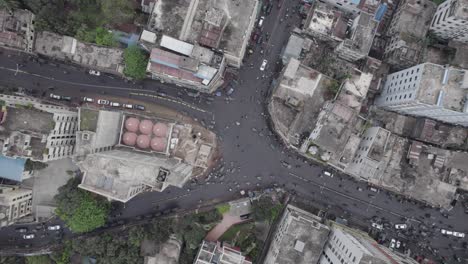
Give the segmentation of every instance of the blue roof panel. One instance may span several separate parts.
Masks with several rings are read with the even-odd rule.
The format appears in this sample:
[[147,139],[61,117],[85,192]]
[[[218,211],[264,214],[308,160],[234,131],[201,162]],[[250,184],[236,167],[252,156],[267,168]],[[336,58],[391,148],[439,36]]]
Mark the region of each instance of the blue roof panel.
[[3,178],[19,182],[23,181],[22,180],[23,171],[24,171],[25,160],[20,158],[11,158],[0,155],[0,178]]

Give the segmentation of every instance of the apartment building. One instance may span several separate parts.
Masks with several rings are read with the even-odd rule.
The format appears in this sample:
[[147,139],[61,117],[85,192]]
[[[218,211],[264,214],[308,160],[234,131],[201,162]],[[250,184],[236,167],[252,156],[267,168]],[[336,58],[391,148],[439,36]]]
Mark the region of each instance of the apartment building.
[[12,224],[19,219],[30,214],[32,209],[32,190],[23,188],[19,186],[7,185],[0,185],[0,227],[3,227]]
[[72,156],[74,151],[75,139],[75,134],[78,127],[78,113],[67,107],[43,103],[39,100],[27,97],[6,95],[0,95],[0,100],[4,101],[6,106],[0,110],[2,114],[2,122],[0,126],[4,129],[0,132],[1,153],[6,156],[11,157],[15,157],[28,158],[35,161],[40,161],[44,162],[52,160],[56,160]]
[[454,40],[464,42],[468,42],[468,0],[447,0],[439,5],[434,15],[430,26],[430,30],[436,35],[440,38],[447,40]]
[[468,104],[467,100],[468,96],[467,90],[468,86],[468,75],[466,70],[429,63],[423,63],[407,69],[388,75],[385,81],[381,94],[376,101],[376,105],[385,109],[401,113],[415,116],[426,117],[448,123],[466,126],[468,125]]

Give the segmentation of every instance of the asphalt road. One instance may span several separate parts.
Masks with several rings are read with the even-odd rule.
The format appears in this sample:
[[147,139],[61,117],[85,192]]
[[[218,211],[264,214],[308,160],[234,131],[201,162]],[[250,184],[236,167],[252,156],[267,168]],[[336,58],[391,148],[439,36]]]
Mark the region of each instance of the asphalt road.
[[[225,200],[238,194],[240,190],[250,190],[276,186],[284,188],[296,195],[298,199],[355,223],[370,227],[373,216],[390,225],[382,231],[388,235],[386,239],[397,238],[403,242],[408,239],[407,246],[414,251],[429,256],[434,249],[449,262],[455,262],[454,255],[460,257],[462,262],[468,261],[468,250],[463,248],[465,239],[441,236],[440,228],[468,233],[468,222],[460,203],[444,217],[439,210],[426,207],[414,202],[405,200],[385,191],[374,193],[368,190],[365,183],[358,182],[347,176],[337,174],[333,177],[321,177],[322,167],[299,157],[282,146],[269,128],[266,104],[268,93],[276,70],[280,52],[290,34],[291,25],[300,24],[300,18],[291,12],[298,1],[285,1],[282,9],[273,8],[272,14],[265,18],[263,33],[270,32],[270,40],[262,44],[264,52],[260,53],[260,48],[257,44],[254,54],[247,56],[238,76],[238,84],[230,99],[224,95],[218,97],[213,95],[214,101],[206,100],[207,96],[191,98],[179,87],[149,80],[134,84],[115,76],[105,75],[98,77],[87,74],[85,69],[56,62],[44,61],[40,63],[29,59],[27,55],[12,51],[0,50],[0,84],[35,89],[48,95],[49,87],[55,87],[52,92],[77,98],[86,95],[98,95],[104,99],[107,94],[120,97],[122,103],[130,96],[148,104],[153,103],[165,105],[194,117],[207,124],[214,122],[213,129],[220,137],[223,160],[207,181],[187,185],[184,189],[170,188],[162,193],[155,192],[141,194],[123,206],[112,220],[125,219],[129,221],[139,215],[145,215],[175,207],[186,209],[195,208],[204,202],[218,199]],[[33,246],[48,244],[53,236],[38,237],[29,241],[23,241],[13,227],[0,229],[0,246],[32,244]],[[413,232],[396,232],[392,226],[397,223],[407,223]],[[130,93],[157,94],[164,95],[158,98],[130,95]],[[268,59],[267,69],[263,72],[258,69],[263,59]],[[428,235],[424,237],[418,233],[426,226]],[[290,11],[288,19],[284,17],[287,7]],[[292,168],[281,165],[285,160]],[[283,17],[285,21],[280,21],[277,17]]]

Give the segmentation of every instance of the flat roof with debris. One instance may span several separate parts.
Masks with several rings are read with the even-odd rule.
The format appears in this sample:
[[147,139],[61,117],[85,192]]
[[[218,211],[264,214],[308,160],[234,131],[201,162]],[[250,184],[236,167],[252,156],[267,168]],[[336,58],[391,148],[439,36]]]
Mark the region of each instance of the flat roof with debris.
[[[403,33],[402,38],[404,38],[406,42],[416,41],[425,37],[430,25],[431,21],[436,9],[436,6],[434,2],[429,0],[403,0],[400,4],[396,13],[392,19],[390,29],[388,33],[389,36],[399,33]],[[404,34],[412,37],[413,38],[406,37],[405,39]]]
[[[320,258],[322,252],[329,235],[330,231],[329,227],[320,223],[321,219],[318,217],[308,212],[288,204],[283,214],[282,219],[278,226],[283,230],[276,230],[273,238],[279,238],[279,240],[273,240],[268,255],[277,255],[275,263],[293,263],[298,264],[313,263],[317,263]],[[270,252],[276,243],[277,252]]]
[[351,31],[345,39],[343,43],[344,46],[350,49],[355,50],[367,55],[372,45],[373,41],[379,22],[374,19],[374,15],[361,11],[361,12],[354,22]]
[[[429,63],[425,63],[423,66],[421,78],[416,97],[417,100],[423,103],[440,106],[446,109],[460,112],[464,112],[466,101],[465,97],[468,93],[466,89],[468,86],[468,72],[465,70]],[[464,84],[465,88],[461,88]]]
[[[28,46],[28,42],[33,40],[28,39],[28,35],[27,28],[33,26],[32,21],[33,23],[34,14],[27,10],[19,10],[17,9],[10,13],[7,9],[0,9],[0,43],[7,46],[26,50]],[[34,34],[33,31],[32,29],[31,33]]]
[[325,37],[331,37],[338,40],[344,39],[346,35],[347,21],[348,19],[346,18],[344,13],[338,10],[332,6],[326,3],[316,2],[315,7],[311,10],[309,16],[311,17],[307,20],[310,20],[309,24],[307,27],[307,31],[313,34],[319,34]]

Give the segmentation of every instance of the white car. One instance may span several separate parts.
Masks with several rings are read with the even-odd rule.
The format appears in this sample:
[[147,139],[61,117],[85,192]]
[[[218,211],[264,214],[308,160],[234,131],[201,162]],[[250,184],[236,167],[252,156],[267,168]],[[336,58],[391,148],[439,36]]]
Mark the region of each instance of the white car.
[[333,178],[333,174],[331,172],[327,171],[323,171],[323,174],[326,176]]
[[400,241],[396,241],[396,246],[397,250],[399,247],[400,249],[401,243]]
[[132,104],[123,104],[124,109],[125,108],[132,109],[134,108]]
[[109,105],[110,103],[108,100],[100,99],[96,102],[100,105]]
[[115,107],[119,107],[122,105],[120,103],[116,102],[110,102],[110,106]]
[[25,234],[24,236],[23,234],[23,239],[32,239],[36,236],[33,234]]
[[266,67],[268,61],[267,60],[263,60],[263,61],[260,68],[261,71],[264,71]]
[[405,224],[396,224],[395,227],[395,229],[406,229],[407,227],[407,225]]
[[465,234],[461,232],[453,232],[453,236],[461,238],[464,238],[465,236]]
[[445,235],[453,235],[453,231],[445,230],[446,229],[441,229],[441,233]]
[[102,74],[98,71],[94,70],[89,70],[89,74],[92,75],[96,76],[100,76]]
[[52,226],[48,226],[48,230],[60,230],[61,226],[60,228],[60,225],[54,225]]
[[263,16],[261,16],[258,22],[258,27],[261,28],[263,24],[265,17]]
[[383,230],[383,225],[382,224],[372,223],[372,227],[380,230]]
[[390,246],[390,248],[394,248],[395,247],[396,241],[395,239],[391,239]]
[[95,101],[93,100],[95,99],[87,97],[83,97],[82,100],[84,102],[91,102],[91,103]]
[[60,97],[62,96],[58,95],[52,93],[48,96],[50,96],[50,98],[59,100],[62,98]]

